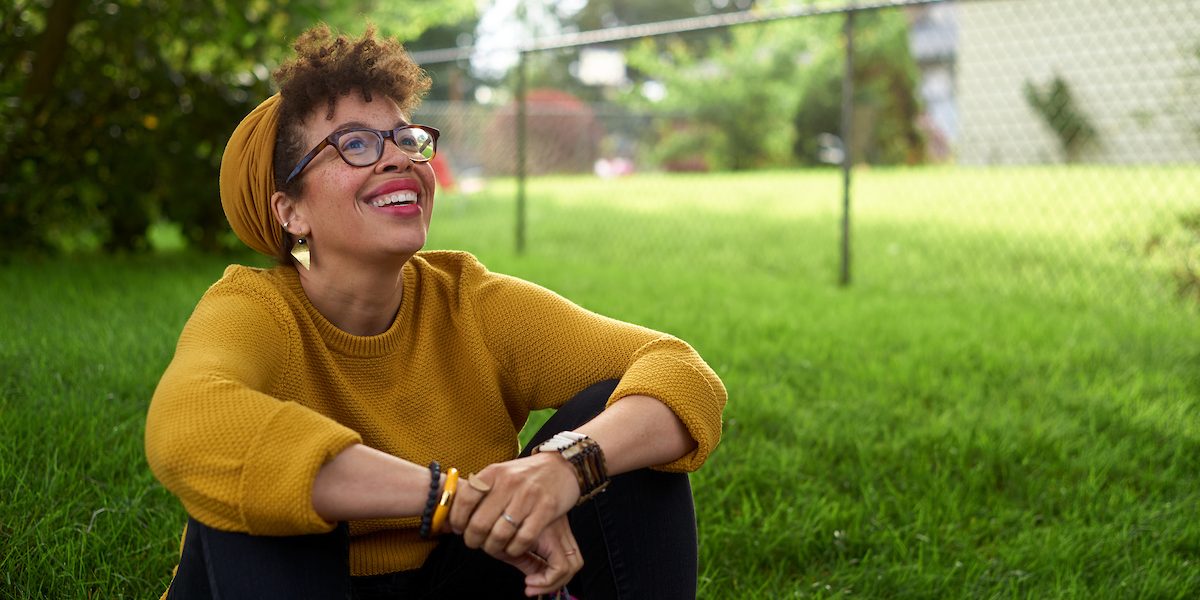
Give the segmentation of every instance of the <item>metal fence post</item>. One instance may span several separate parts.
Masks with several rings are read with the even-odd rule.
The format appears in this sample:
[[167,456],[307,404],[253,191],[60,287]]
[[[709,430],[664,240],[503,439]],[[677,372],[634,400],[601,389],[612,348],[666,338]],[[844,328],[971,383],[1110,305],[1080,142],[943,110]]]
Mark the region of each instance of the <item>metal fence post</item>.
[[854,20],[855,12],[851,9],[846,15],[844,25],[845,53],[845,68],[842,85],[841,122],[841,137],[843,141],[843,158],[842,162],[843,188],[841,234],[841,265],[839,283],[843,287],[849,285],[851,280],[850,215],[850,203],[851,177],[853,161],[853,146],[852,133],[854,84],[853,83],[853,56]]
[[516,225],[516,251],[519,255],[525,252],[526,225],[526,193],[525,189],[527,176],[526,155],[526,148],[527,144],[526,133],[527,108],[526,101],[526,74],[527,52],[521,51],[519,54],[517,86],[516,142],[517,146],[516,176],[517,180]]

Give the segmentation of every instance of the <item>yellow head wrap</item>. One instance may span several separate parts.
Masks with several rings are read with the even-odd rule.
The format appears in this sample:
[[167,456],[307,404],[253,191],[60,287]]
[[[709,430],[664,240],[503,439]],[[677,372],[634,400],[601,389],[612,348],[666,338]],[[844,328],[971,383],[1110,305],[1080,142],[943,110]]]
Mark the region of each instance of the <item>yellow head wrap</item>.
[[273,154],[277,131],[280,94],[275,94],[264,101],[242,120],[231,136],[222,157],[219,180],[221,201],[227,219],[239,239],[253,249],[269,256],[277,256],[282,248],[283,240],[280,226],[273,213],[269,200],[275,191],[273,163]]

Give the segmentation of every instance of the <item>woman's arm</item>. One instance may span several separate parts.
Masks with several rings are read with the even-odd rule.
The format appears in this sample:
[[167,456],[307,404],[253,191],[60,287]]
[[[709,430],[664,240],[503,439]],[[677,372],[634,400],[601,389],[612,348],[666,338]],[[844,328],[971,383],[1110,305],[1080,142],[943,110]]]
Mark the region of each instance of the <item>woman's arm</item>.
[[396,457],[362,444],[356,444],[347,448],[321,467],[314,481],[312,492],[312,504],[318,515],[330,522],[359,519],[388,518],[421,515],[428,497],[430,486],[430,472],[427,468]]
[[[598,381],[620,379],[604,412],[575,430],[593,437],[604,453],[610,475],[652,466],[671,471],[690,471],[702,464],[719,440],[726,392],[719,378],[688,344],[672,336],[592,313],[543,288],[527,282],[485,272],[464,274],[464,306],[475,312],[482,340],[496,362],[511,413],[522,415],[524,410],[559,406],[573,394]],[[573,466],[556,453],[543,453],[489,466],[476,476],[492,489],[486,495],[473,488],[461,490],[451,510],[451,528],[463,533],[468,546],[481,547],[494,556],[503,551],[514,555],[525,551],[546,524],[569,510],[578,500],[580,492]]]
[[[361,444],[356,444],[345,449],[320,469],[314,482],[312,496],[313,507],[323,519],[334,521],[411,516],[421,514],[427,501],[430,487],[430,474],[428,469]],[[561,516],[538,527],[538,533],[526,549],[537,553],[537,557],[524,551],[496,556],[518,568],[525,576],[527,595],[549,593],[563,586],[582,566],[577,545],[565,517]],[[458,489],[476,491],[463,483]]]
[[608,473],[614,475],[647,467],[661,465],[675,461],[695,449],[696,444],[684,425],[671,409],[657,399],[643,395],[625,396],[610,406],[591,421],[575,430],[588,436],[596,441],[604,452]]
[[[576,504],[581,494],[573,466],[556,452],[545,452],[489,466],[476,476],[493,490],[485,494],[469,485],[461,486],[453,505],[450,520],[452,529],[462,534],[468,547],[481,548],[493,556],[520,556],[528,550],[547,525],[565,514]],[[671,463],[695,449],[695,443],[684,425],[668,406],[650,396],[636,395],[622,398],[589,422],[574,431],[588,435],[599,444],[604,454],[609,476],[642,468]],[[514,523],[504,520],[503,515],[511,517]]]
[[288,375],[288,336],[280,324],[283,320],[270,303],[239,292],[224,280],[206,293],[183,330],[174,358],[161,379],[148,409],[145,433],[146,459],[156,477],[182,502],[190,515],[214,528],[260,535],[294,535],[329,531],[335,524],[321,518],[312,508],[310,496],[314,477],[322,465],[362,439],[356,432],[298,403],[282,401],[273,394],[272,381]]

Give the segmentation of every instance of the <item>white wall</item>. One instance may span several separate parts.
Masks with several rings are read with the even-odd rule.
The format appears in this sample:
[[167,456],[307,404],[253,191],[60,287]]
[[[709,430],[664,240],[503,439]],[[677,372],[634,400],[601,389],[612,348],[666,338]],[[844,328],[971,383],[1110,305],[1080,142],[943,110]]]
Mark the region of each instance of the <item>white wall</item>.
[[1200,163],[1200,0],[996,0],[959,2],[958,7],[959,41],[956,64],[959,129],[954,150],[959,164],[1024,164],[1063,161],[1056,137],[1024,99],[1023,85],[1029,79],[1041,88],[1057,73],[1067,81],[1079,107],[1099,132],[1099,142],[1082,154],[1082,162],[1126,164]]

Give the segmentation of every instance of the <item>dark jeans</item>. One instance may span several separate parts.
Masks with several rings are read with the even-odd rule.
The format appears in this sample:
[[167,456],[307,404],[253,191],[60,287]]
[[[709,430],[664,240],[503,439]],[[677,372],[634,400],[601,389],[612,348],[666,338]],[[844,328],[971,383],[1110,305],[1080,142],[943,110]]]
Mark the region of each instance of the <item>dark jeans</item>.
[[[270,537],[218,531],[190,518],[178,572],[169,590],[168,599],[355,598],[523,598],[523,576],[515,569],[463,544],[460,536],[446,535],[420,569],[376,576],[350,577],[348,568],[349,534],[344,522],[331,533],[288,537]],[[580,600],[653,598],[658,599],[695,598],[697,570],[697,544],[694,509],[687,475],[645,469],[615,476],[607,490],[568,514],[585,563],[567,587]],[[585,389],[566,404],[539,430],[521,455],[560,431],[574,429],[601,412],[617,381],[604,381]]]

